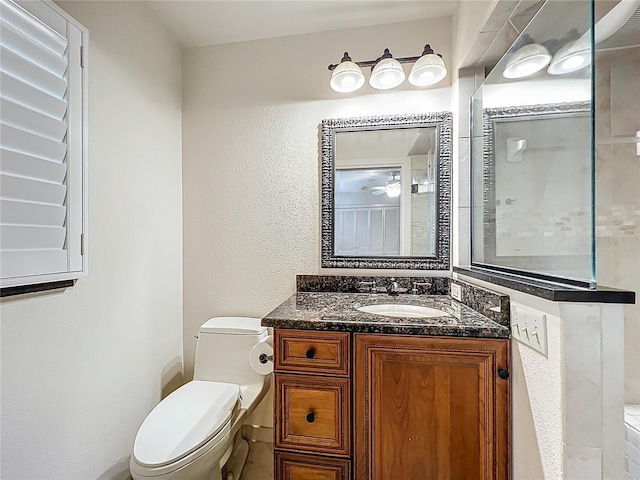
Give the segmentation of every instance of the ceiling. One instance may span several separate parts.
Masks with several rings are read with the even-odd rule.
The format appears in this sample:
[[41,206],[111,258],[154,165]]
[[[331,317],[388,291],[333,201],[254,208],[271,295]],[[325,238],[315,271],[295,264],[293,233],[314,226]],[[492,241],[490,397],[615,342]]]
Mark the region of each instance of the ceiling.
[[197,47],[311,33],[377,25],[453,15],[460,0],[344,0],[230,0],[222,1],[200,0],[146,0],[151,7],[184,47]]

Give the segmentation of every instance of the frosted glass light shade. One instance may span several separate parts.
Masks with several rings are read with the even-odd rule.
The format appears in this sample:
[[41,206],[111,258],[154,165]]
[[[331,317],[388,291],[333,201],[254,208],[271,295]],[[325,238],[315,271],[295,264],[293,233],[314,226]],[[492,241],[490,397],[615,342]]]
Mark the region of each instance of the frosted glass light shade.
[[515,52],[508,61],[503,73],[503,76],[510,79],[521,78],[532,75],[546,67],[551,60],[551,56],[547,48],[542,45],[533,43],[526,45]]
[[372,87],[381,90],[394,88],[402,83],[405,78],[405,74],[401,65],[398,61],[392,58],[384,58],[379,61],[373,69],[369,82]]
[[330,81],[330,85],[333,90],[342,93],[347,93],[355,91],[362,87],[365,81],[365,77],[360,68],[357,64],[351,61],[342,61],[333,71],[332,76]]
[[447,70],[443,61],[442,58],[435,54],[432,53],[421,56],[414,65],[409,75],[408,80],[412,85],[421,87],[433,85],[441,81],[447,75]]
[[576,46],[576,42],[572,42],[559,49],[557,53],[554,56],[547,71],[550,75],[559,75],[573,72],[589,66],[591,62],[591,54],[589,45],[583,46]]

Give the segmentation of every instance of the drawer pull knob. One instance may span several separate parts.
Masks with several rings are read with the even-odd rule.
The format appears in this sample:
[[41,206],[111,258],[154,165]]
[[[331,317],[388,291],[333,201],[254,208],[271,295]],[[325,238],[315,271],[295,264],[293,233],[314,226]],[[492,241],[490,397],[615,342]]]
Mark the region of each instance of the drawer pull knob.
[[308,423],[313,423],[315,420],[315,414],[312,412],[311,412],[306,415],[306,419]]
[[313,359],[315,355],[315,350],[312,348],[311,348],[306,351],[306,357],[309,359]]

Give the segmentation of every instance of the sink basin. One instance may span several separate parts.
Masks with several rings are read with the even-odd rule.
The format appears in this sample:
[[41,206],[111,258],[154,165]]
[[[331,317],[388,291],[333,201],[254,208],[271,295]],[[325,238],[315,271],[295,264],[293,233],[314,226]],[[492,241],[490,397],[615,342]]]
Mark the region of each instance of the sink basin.
[[379,304],[377,305],[372,305],[357,307],[357,310],[367,313],[385,316],[396,317],[405,317],[422,318],[444,316],[449,314],[445,312],[437,309],[422,306],[393,304]]

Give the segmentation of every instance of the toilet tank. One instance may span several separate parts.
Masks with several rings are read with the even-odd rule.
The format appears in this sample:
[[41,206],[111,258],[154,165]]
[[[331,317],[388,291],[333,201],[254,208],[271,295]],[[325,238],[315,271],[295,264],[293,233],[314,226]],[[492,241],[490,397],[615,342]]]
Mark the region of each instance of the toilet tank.
[[241,385],[248,385],[261,384],[265,377],[257,373],[251,368],[249,361],[249,354],[252,348],[262,339],[268,336],[268,328],[260,325],[262,319],[246,317],[217,317],[209,320],[200,327],[196,350],[194,373],[194,380],[216,381]]

